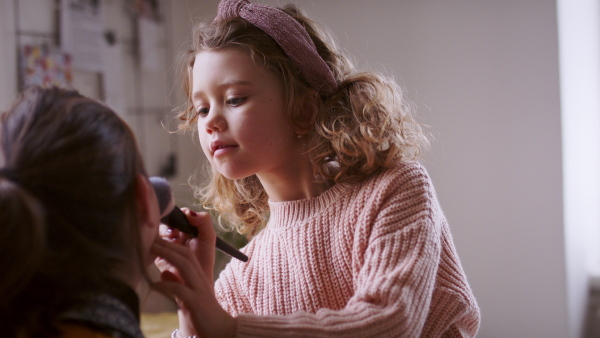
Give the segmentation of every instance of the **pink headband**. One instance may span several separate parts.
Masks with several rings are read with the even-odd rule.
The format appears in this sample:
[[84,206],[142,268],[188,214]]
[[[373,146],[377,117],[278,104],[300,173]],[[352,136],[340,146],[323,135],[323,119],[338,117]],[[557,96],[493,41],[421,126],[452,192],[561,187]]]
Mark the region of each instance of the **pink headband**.
[[276,8],[260,4],[253,4],[246,0],[222,0],[218,7],[218,12],[215,22],[237,17],[243,18],[273,38],[291,60],[311,86],[321,94],[327,95],[333,93],[337,86],[333,73],[321,56],[317,52],[315,45],[302,25],[291,16]]

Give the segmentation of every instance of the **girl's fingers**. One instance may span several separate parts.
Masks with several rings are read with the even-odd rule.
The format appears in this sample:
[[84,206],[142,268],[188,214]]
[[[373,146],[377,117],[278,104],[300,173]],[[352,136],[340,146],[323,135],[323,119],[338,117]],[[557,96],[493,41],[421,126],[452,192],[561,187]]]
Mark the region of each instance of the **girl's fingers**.
[[194,294],[181,284],[176,282],[164,281],[153,283],[153,287],[158,291],[169,297],[175,299],[179,307],[186,306],[188,302],[192,302],[196,298]]
[[164,224],[160,224],[159,233],[160,237],[167,241],[175,243],[184,244],[192,237],[187,234],[175,228],[171,228]]
[[161,257],[157,257],[154,262],[155,264],[161,272],[169,269],[170,265],[165,259]]
[[[169,249],[184,255],[188,255],[187,247],[192,251],[206,276],[212,281],[213,277],[215,254],[216,234],[213,227],[211,216],[205,212],[201,212],[197,213],[186,208],[181,209],[186,216],[188,222],[198,230],[198,236],[196,240],[192,241],[190,236],[176,229],[172,229],[162,223],[159,232],[163,240],[169,242],[178,244],[179,248],[174,247]],[[167,270],[170,264],[174,264],[171,258],[165,256],[167,262],[159,259],[155,261],[157,266],[161,271]],[[184,271],[182,267],[177,267],[180,271]]]
[[[173,298],[176,302],[180,310],[183,310],[188,313],[190,322],[194,323],[194,329],[198,330],[199,329],[206,325],[208,314],[215,313],[221,310],[218,306],[213,294],[207,293],[198,293],[191,290],[180,283],[165,281],[153,283],[154,289],[169,297]],[[207,321],[211,321],[209,317]]]
[[182,267],[183,265],[190,264],[190,259],[193,259],[193,256],[190,251],[188,247],[173,243],[163,240],[156,240],[151,247],[151,251],[159,257],[165,259],[169,263],[178,267]]
[[159,236],[166,240],[173,241],[177,240],[180,236],[179,230],[174,228],[171,228],[164,224],[160,224],[159,229]]
[[199,239],[194,238],[184,245],[156,239],[151,251],[175,269],[161,271],[161,281],[153,284],[154,288],[162,293],[175,299],[185,319],[186,324],[192,332],[200,332],[209,336],[220,336],[219,331],[223,325],[230,327],[235,326],[235,320],[221,308],[215,296],[213,282],[203,270],[195,254],[201,251],[198,247],[204,244]]
[[196,213],[187,209],[182,209],[186,215],[190,224],[198,229],[198,242],[194,243],[196,245],[189,245],[192,250],[196,255],[198,261],[204,269],[204,272],[212,281],[214,268],[215,254],[216,234],[212,224],[212,219],[209,213],[203,212]]
[[212,220],[211,215],[205,212],[201,212],[197,213],[186,208],[182,208],[182,210],[186,215],[188,220],[191,225],[197,228],[198,232],[198,237],[202,242],[206,242],[208,246],[214,246],[216,238],[216,234],[212,225]]
[[189,256],[193,256],[190,249],[190,243],[199,241],[195,238],[191,238],[189,241],[187,241],[186,245],[182,245],[167,240],[163,240],[158,237],[154,242],[158,249],[164,248],[168,250],[167,252],[171,252],[180,256],[184,256],[185,257]]
[[163,271],[160,275],[161,281],[166,282],[175,282],[181,284],[182,282],[180,278],[177,275],[170,271]]
[[[173,266],[185,284],[194,289],[204,281],[200,280],[207,277],[202,273],[202,268],[189,248],[176,244],[163,241],[156,241],[152,248],[153,252],[167,261],[169,265]],[[196,239],[191,239],[192,245],[195,245],[197,241]]]
[[[184,244],[190,238],[176,229],[172,229],[172,230],[165,225],[161,224],[160,235],[166,235],[169,237],[156,238],[154,243],[174,243],[170,250],[174,252],[178,252],[180,256],[181,255],[186,255],[187,250]],[[155,260],[155,265],[158,267],[160,271],[173,270],[175,269],[169,261],[160,255],[154,252],[157,256]]]

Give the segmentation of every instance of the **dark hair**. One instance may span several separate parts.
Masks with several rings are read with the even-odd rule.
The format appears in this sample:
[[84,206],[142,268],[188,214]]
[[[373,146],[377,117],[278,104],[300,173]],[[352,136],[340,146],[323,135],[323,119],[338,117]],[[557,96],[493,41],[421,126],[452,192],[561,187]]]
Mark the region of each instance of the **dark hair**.
[[33,87],[22,93],[13,107],[0,115],[0,244],[0,265],[2,269],[0,287],[2,335],[20,332],[30,336],[44,336],[52,331],[52,323],[57,313],[76,302],[75,297],[89,290],[100,290],[112,282],[115,266],[130,259],[131,247],[135,247],[141,264],[141,239],[136,217],[135,180],[138,174],[146,174],[132,131],[111,109],[76,92],[62,89]]

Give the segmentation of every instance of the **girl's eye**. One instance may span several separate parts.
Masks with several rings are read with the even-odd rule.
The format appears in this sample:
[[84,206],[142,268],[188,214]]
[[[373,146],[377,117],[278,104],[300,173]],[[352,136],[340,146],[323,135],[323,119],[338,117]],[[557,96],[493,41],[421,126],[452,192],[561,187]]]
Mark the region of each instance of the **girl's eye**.
[[227,100],[227,103],[228,105],[237,106],[241,105],[246,99],[245,97],[239,97],[237,98],[232,98]]
[[198,115],[203,117],[207,116],[209,112],[209,108],[198,108],[197,111]]

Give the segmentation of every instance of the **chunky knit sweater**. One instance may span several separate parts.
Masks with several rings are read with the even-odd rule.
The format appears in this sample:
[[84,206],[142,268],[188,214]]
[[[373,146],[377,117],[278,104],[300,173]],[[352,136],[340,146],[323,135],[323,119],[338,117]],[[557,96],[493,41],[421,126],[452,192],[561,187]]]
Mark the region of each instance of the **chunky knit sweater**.
[[227,311],[237,317],[237,337],[244,337],[468,337],[476,335],[480,320],[479,310],[458,258],[447,223],[438,203],[432,184],[424,168],[416,163],[402,163],[359,184],[337,184],[316,198],[286,202],[269,202],[271,216],[267,226],[242,250],[250,257],[247,263],[232,260],[220,275],[215,287],[218,300]]

